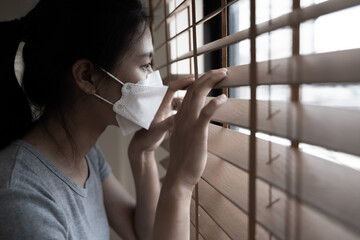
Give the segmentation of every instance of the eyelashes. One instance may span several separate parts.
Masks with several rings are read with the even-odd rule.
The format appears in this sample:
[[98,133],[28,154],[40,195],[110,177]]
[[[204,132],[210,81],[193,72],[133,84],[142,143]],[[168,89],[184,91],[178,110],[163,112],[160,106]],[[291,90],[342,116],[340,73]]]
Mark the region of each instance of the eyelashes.
[[153,63],[151,62],[146,64],[142,66],[141,67],[146,71],[151,71],[153,67]]

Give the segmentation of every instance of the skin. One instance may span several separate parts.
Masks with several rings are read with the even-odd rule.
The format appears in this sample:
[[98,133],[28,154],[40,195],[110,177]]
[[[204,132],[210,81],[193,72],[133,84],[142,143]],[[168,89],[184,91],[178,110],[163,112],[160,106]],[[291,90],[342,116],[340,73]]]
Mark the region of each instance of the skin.
[[[112,174],[103,183],[104,202],[110,226],[125,239],[189,239],[190,233],[190,221],[189,210],[192,190],[203,172],[206,162],[208,125],[212,115],[226,100],[225,96],[217,97],[204,107],[205,98],[210,89],[223,79],[226,75],[226,69],[210,71],[195,82],[193,78],[188,78],[176,81],[170,83],[168,91],[149,129],[136,132],[129,146],[128,153],[136,187],[136,200],[132,198]],[[43,122],[39,122],[23,139],[34,145],[52,162],[79,185],[84,187],[88,174],[88,166],[84,158],[108,125],[118,125],[111,105],[97,98],[93,94],[98,94],[113,103],[121,98],[121,84],[110,78],[96,67],[93,63],[86,59],[79,59],[73,66],[68,78],[70,95],[69,102],[65,103],[62,110],[66,113],[65,119],[77,147],[75,153],[64,131],[54,115],[48,115],[47,120],[47,127],[55,139],[56,143],[44,130]],[[110,72],[123,82],[131,82],[135,83],[143,79],[152,72],[151,64],[153,48],[150,31],[147,29],[134,44],[134,47],[115,66]],[[170,163],[164,183],[160,191],[159,177],[156,164],[154,151],[158,148],[168,130],[172,130],[170,150]],[[171,115],[175,105],[179,106],[179,99],[173,99],[176,91],[185,88],[189,89],[177,114]]]

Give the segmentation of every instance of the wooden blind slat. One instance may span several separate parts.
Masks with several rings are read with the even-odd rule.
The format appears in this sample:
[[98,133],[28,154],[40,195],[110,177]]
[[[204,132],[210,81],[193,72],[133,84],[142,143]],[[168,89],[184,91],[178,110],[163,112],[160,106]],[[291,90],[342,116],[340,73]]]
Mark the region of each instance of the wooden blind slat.
[[[282,59],[271,60],[271,73],[269,73],[269,61],[266,61],[257,63],[258,85],[281,84],[295,85],[294,84],[333,83],[360,83],[360,70],[359,66],[360,58],[360,49],[352,49],[341,51],[324,53],[307,55],[300,55]],[[215,87],[216,88],[236,87],[249,85],[249,65],[241,65],[239,66],[228,67],[228,74],[226,78]],[[173,74],[171,79],[181,79],[189,76],[189,74]]]
[[194,223],[190,223],[190,238],[191,240],[195,240],[196,238],[196,230],[194,225],[192,224]]
[[[356,186],[360,179],[358,172],[347,167],[304,153],[297,148],[268,142],[257,138],[250,146],[256,146],[256,158],[251,161],[256,163],[256,186],[249,189],[256,189],[256,223],[249,226],[256,227],[256,239],[271,239],[270,232],[277,238],[289,240],[328,239],[360,239],[360,214],[357,205],[360,199],[360,192]],[[209,129],[208,160],[204,173],[198,185],[198,196],[191,206],[191,239],[247,239],[247,235],[254,236],[253,232],[248,233],[248,194],[249,136],[228,129],[224,129],[211,125]],[[360,156],[360,109],[335,108],[284,102],[257,101],[251,109],[256,109],[256,130],[287,138],[296,143],[303,142]],[[269,73],[269,61],[252,64],[258,79],[251,89],[259,85],[286,84],[293,86],[312,83],[360,83],[360,76],[360,49],[301,56],[298,55],[283,59],[271,60],[271,73]],[[256,25],[255,36],[287,26],[294,26],[304,21],[360,4],[359,0],[329,0],[303,9],[296,9],[292,12],[266,22]],[[249,100],[231,99],[215,114],[214,120],[228,124],[249,128]],[[242,86],[249,86],[250,65],[228,67],[228,77],[215,88]],[[194,49],[196,56],[222,48],[250,37],[249,28]],[[171,75],[169,65],[194,56],[192,51],[164,64],[168,69],[168,79],[175,79],[181,75]],[[185,0],[156,27],[180,12],[189,1]],[[165,158],[159,163],[166,168],[169,163],[169,158]],[[169,152],[169,138],[161,145]],[[195,23],[199,24],[213,16],[209,15]],[[166,45],[171,39],[167,38],[163,45]],[[272,114],[267,114],[271,104]]]
[[152,31],[157,32],[155,31],[159,30],[160,26],[165,23],[165,19],[161,20],[153,29],[155,29]]
[[235,167],[218,157],[208,152],[207,164],[202,177],[205,181],[220,192],[225,196],[239,208],[246,213],[248,212],[248,174],[245,172]]
[[174,39],[186,32],[188,32],[191,28],[192,30],[192,25],[191,25],[187,27],[175,35],[171,37],[168,41],[170,42]]
[[[208,215],[209,215],[214,222],[221,227],[231,239],[247,239],[247,227],[248,217],[244,212],[239,209],[219,192],[212,187],[204,181],[200,179],[199,184],[199,194],[200,208]],[[257,239],[268,239],[269,234],[263,227],[257,224]]]
[[[231,98],[229,98],[225,104],[220,108],[216,111],[212,119],[213,120],[241,127],[248,128],[249,128],[249,117],[250,109],[249,111],[250,105],[249,107],[250,101],[248,100],[243,100]],[[207,97],[206,102],[206,104],[214,98],[212,97]]]
[[248,149],[249,142],[249,138],[248,136],[229,129],[222,128],[212,124],[211,123],[209,128],[208,147],[208,151],[226,160],[232,164],[248,172],[248,155],[249,147]]
[[[239,0],[232,0],[225,5],[215,10],[211,13],[196,22],[196,25],[199,25],[211,19],[220,13],[221,13],[222,10],[230,6],[238,1]],[[192,27],[192,25],[189,26],[169,39],[169,41],[171,41],[179,36],[183,33],[191,29]],[[176,15],[187,7],[189,3],[187,3],[182,6],[181,10],[177,10]],[[170,14],[169,13],[168,19],[172,14],[173,16],[175,10]],[[185,1],[181,3],[182,5]],[[163,44],[165,44],[164,42]]]
[[[190,226],[190,238],[191,240],[195,240],[196,238],[196,234],[197,236],[196,231],[196,229],[193,223],[191,223]],[[204,238],[200,235],[199,234],[199,239],[202,240],[204,240]]]
[[271,106],[273,110],[273,116],[269,119],[266,112],[270,104],[266,101],[258,101],[258,119],[259,131],[262,131],[289,138],[289,139],[316,145],[331,149],[337,151],[341,151],[360,156],[360,111],[358,110],[306,105],[277,102],[271,102]]
[[237,2],[240,0],[231,0],[224,5],[215,10],[198,21],[197,20],[196,25],[199,25],[211,19],[216,16],[220,13],[225,9]]
[[157,46],[154,46],[154,52],[158,52],[160,48],[164,47],[166,44],[166,42],[163,42]]
[[[336,220],[328,217],[317,211],[311,207],[308,207],[294,198],[283,193],[283,192],[272,187],[272,201],[279,200],[269,207],[269,185],[259,180],[257,182],[258,195],[257,202],[257,222],[272,232],[276,236],[281,239],[334,239],[357,239],[360,235],[358,229],[346,227]],[[228,191],[223,188],[215,189],[202,179],[199,183],[200,199],[200,205],[212,215],[215,207],[218,210],[213,217],[220,226],[226,226],[231,219],[239,214],[244,214],[238,210],[236,212],[228,198],[233,198],[236,202],[236,207],[243,203],[235,197],[228,197],[229,194],[235,196],[238,194],[233,191]],[[238,171],[235,166],[228,165],[227,175],[239,176]],[[245,194],[247,189],[243,189],[241,181],[227,183],[233,186],[236,182],[239,185],[237,189]],[[202,199],[207,199],[214,204],[208,204],[203,206]],[[231,227],[225,231],[234,231]],[[337,199],[345,197],[339,195]],[[324,231],[324,229],[332,229],[328,231]],[[245,203],[244,207],[248,206]]]
[[[359,5],[360,5],[359,1],[355,0],[344,0],[340,1],[336,0],[329,0],[319,4],[315,4],[305,8],[297,10],[266,22],[257,25],[257,33],[258,35],[280,28],[300,23],[305,21],[311,19],[334,12]],[[188,6],[189,2],[188,0],[182,1],[177,8],[168,15],[168,18],[179,13]],[[210,20],[211,16],[215,15],[221,11],[224,7],[221,7],[202,19],[201,19],[195,24],[200,24],[205,21]],[[162,1],[159,1],[157,5],[153,8],[156,9],[161,5]],[[228,3],[225,7],[226,7],[238,1],[235,0]]]
[[158,0],[156,4],[153,8],[153,11],[159,10],[157,9],[161,6],[162,6],[163,1],[162,0]]
[[[200,234],[207,240],[215,240],[224,239],[224,240],[231,239],[226,234],[219,226],[219,225],[215,223],[207,213],[201,208],[199,208],[199,226]],[[192,200],[192,214],[195,214],[194,207],[195,209],[195,202],[196,201]]]
[[[217,9],[200,20],[196,22],[196,25],[198,25],[202,23],[211,19],[217,15],[224,9],[232,5],[233,4],[239,0],[234,0]],[[189,26],[178,33],[170,38],[169,37],[169,42],[186,32],[189,31],[192,27],[192,25]],[[166,41],[158,45],[155,49],[154,47],[155,51],[157,50],[166,44]]]
[[271,61],[272,67],[272,73],[269,75],[268,68],[268,61],[264,62],[258,64],[259,85],[266,84],[300,84],[323,83],[359,83],[360,79],[360,71],[359,67],[360,57],[360,49],[353,49],[351,50],[347,50],[341,51],[307,55],[299,55],[284,59],[274,60]]
[[[360,199],[360,190],[353,185],[360,181],[360,174],[355,170],[302,152],[291,147],[280,145],[275,143],[271,143],[271,155],[269,143],[258,138],[258,177],[290,194],[295,196],[311,206],[315,207],[325,213],[342,221],[353,228],[360,228],[360,213],[358,210],[358,203]],[[247,171],[248,152],[248,136],[235,131],[211,125],[209,131],[209,147],[208,162],[203,175],[204,180],[205,180],[238,206],[245,211],[247,211],[246,180],[246,175],[240,170],[232,169],[231,165],[225,162],[221,162],[219,157],[225,159],[230,163]],[[269,156],[274,158],[273,162],[269,164]],[[240,189],[243,191],[232,191],[232,189]],[[162,162],[169,162],[165,158]]]
[[280,199],[269,207],[268,185],[258,180],[257,183],[257,221],[276,236],[277,238],[287,240],[307,240],[311,239],[322,240],[352,240],[359,239],[360,234],[352,229],[349,229],[338,222],[330,218],[323,215],[317,211],[302,204],[294,198],[288,196],[282,192],[273,188],[272,193],[272,200]]
[[[268,142],[258,139],[258,149],[257,153],[258,159],[258,176],[292,195],[293,195],[312,206],[354,228],[360,229],[360,213],[359,209],[360,193],[360,189],[356,186],[360,181],[360,176],[359,172],[337,163],[332,162],[304,153],[296,148],[288,147],[273,143],[271,145],[271,150]],[[269,165],[270,157],[275,159]]]
[[225,240],[229,240],[231,239],[210,217],[200,206],[199,211],[199,224],[200,234],[207,240],[218,240],[220,239]]
[[308,7],[292,11],[292,12],[271,20],[257,25],[257,34],[260,35],[267,32],[284,27],[289,26],[295,25],[308,20],[317,18],[323,15],[338,11],[355,6],[360,5],[360,2],[357,0],[330,0],[317,4],[312,5]]
[[198,184],[199,184],[199,204],[214,220],[231,238],[236,239],[247,239],[247,221],[248,223],[247,215],[239,209],[222,195],[201,179]]
[[168,14],[167,19],[168,20],[170,19],[185,9],[190,6],[190,0],[183,0],[172,12]]
[[[360,70],[359,66],[360,58],[360,49],[352,49],[343,51],[306,55],[299,55],[282,59],[271,60],[271,73],[269,73],[269,61],[257,63],[258,85],[281,84],[301,84],[324,83],[360,83]],[[228,87],[246,86],[249,85],[249,65],[228,67],[228,75],[221,83],[216,86],[217,88]]]
[[190,211],[190,220],[192,224],[195,224],[195,202],[192,198],[191,202]]
[[185,9],[190,5],[190,1],[188,0],[183,0],[176,8],[163,19],[162,19],[154,29],[154,31],[157,31],[161,25],[170,19],[171,19],[176,15]]
[[[329,0],[322,3],[309,6],[309,7],[297,10],[279,17],[257,25],[257,35],[272,31],[283,27],[290,26],[296,24],[333,12],[345,9],[351,7],[355,6],[360,5],[360,2],[357,0],[344,0],[340,1],[336,0]],[[240,31],[209,43],[202,46],[197,49],[198,55],[204,54],[208,52],[217,50],[221,48],[238,42],[249,38],[250,34],[249,28],[244,30]],[[170,64],[189,58],[193,56],[193,52],[191,51],[173,60],[168,64]],[[164,66],[158,67],[160,68]]]
[[[272,111],[271,116],[268,115],[269,101],[257,101],[258,125],[258,130],[267,133],[306,143],[328,148],[332,150],[339,151],[360,156],[360,110],[356,109],[340,108],[327,107],[275,101],[270,102]],[[242,127],[248,128],[249,100],[229,99],[214,115],[213,120]],[[211,97],[206,100],[210,101]]]
[[[360,213],[358,210],[358,203],[360,199],[360,190],[354,186],[360,181],[360,175],[358,171],[349,168],[302,152],[298,149],[274,143],[269,144],[269,142],[259,139],[257,139],[258,148],[257,152],[258,168],[257,176],[267,182],[279,188],[324,213],[335,218],[353,228],[360,229]],[[214,155],[209,152],[208,162],[203,177],[215,188],[241,208],[246,210],[244,203],[241,199],[244,192],[232,192],[229,187],[233,188],[237,185],[243,189],[245,184],[231,179],[233,175],[240,179],[246,178],[246,174],[240,170],[235,170],[240,157],[246,163],[248,156],[247,152],[242,156],[241,149],[247,149],[246,145],[237,145],[240,149],[230,149],[225,146],[233,145],[235,139],[241,139],[249,137],[235,131],[211,125],[209,132],[209,151],[214,152]],[[225,151],[217,151],[225,147],[234,154],[230,154]],[[216,170],[221,175],[227,175],[214,177],[210,174],[216,174]],[[228,163],[222,162],[219,157],[231,163],[235,163],[234,166]],[[228,185],[228,187],[223,187],[223,185]]]

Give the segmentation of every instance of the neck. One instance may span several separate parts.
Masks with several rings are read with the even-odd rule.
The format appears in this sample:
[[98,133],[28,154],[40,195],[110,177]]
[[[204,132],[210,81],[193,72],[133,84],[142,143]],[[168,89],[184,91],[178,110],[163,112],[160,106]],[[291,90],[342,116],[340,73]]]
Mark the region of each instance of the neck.
[[[73,107],[74,111],[67,111],[70,113],[63,116],[63,120],[62,122],[56,114],[52,114],[43,120],[38,122],[34,127],[23,139],[36,147],[51,161],[66,174],[75,180],[79,185],[83,185],[85,183],[87,176],[84,180],[84,172],[87,173],[87,165],[84,157],[96,143],[97,140],[106,127],[106,125],[102,125],[96,124],[96,121],[90,121],[95,118],[81,108],[77,110]],[[66,126],[67,131],[63,128]],[[77,179],[81,176],[81,180]]]

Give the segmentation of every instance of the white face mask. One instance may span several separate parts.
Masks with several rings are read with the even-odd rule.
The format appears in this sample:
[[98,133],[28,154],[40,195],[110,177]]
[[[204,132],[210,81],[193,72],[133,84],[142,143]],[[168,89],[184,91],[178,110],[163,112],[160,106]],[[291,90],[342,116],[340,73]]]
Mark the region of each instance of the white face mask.
[[142,128],[149,129],[150,125],[154,118],[166,93],[168,87],[163,85],[159,71],[156,71],[148,75],[147,78],[136,83],[124,83],[110,73],[101,68],[99,68],[112,78],[123,85],[122,90],[122,97],[116,102],[114,104],[107,100],[97,94],[93,94],[97,97],[113,106],[113,110],[116,114],[116,119],[123,135],[128,135]]

